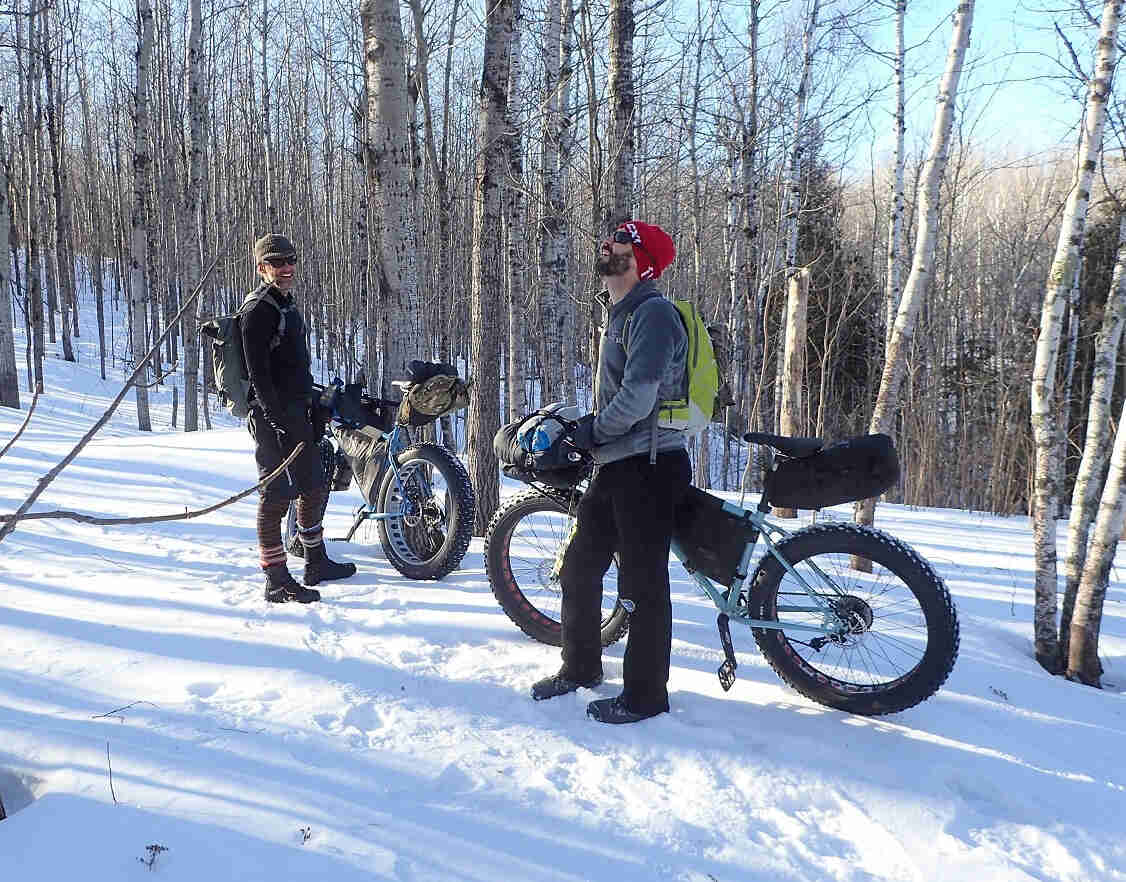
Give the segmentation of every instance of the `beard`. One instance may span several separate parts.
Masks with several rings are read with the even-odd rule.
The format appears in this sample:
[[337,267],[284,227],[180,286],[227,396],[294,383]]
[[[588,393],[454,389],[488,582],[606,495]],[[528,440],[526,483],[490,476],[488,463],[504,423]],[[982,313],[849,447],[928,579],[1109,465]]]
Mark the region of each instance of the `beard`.
[[601,255],[596,259],[594,267],[596,273],[600,276],[606,277],[611,276],[617,276],[625,274],[629,268],[631,255],[610,253],[604,256]]

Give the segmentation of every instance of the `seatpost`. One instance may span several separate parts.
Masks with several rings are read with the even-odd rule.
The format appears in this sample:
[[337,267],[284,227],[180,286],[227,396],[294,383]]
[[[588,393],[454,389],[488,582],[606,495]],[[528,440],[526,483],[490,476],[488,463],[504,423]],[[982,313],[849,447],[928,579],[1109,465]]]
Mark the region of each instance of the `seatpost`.
[[756,508],[758,512],[765,514],[771,512],[771,506],[769,502],[766,487],[765,476],[773,469],[775,456],[772,448],[762,445],[764,451],[763,490],[760,500]]

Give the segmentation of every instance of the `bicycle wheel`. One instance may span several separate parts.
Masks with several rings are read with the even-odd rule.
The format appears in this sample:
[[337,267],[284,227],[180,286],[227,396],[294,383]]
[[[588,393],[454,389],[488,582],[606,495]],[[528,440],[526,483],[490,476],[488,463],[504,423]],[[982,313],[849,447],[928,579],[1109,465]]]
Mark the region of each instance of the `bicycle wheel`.
[[[284,536],[284,543],[289,554],[304,558],[304,547],[301,543],[297,533],[296,500],[291,500],[287,512]],[[318,440],[318,450],[320,454],[323,468],[331,490],[332,473],[335,462],[335,449],[331,441],[326,436]],[[326,492],[318,521],[322,522],[327,509],[329,494]]]
[[[508,499],[498,510],[487,527],[485,539],[485,559],[487,573],[494,596],[508,617],[526,634],[536,640],[554,646],[562,645],[560,616],[561,606],[561,588],[554,570],[574,523],[573,516],[562,502],[535,491],[524,491]],[[608,646],[619,640],[628,630],[628,615],[617,599],[617,566],[613,563],[603,580],[603,613],[601,625],[601,645]]]
[[415,444],[397,456],[398,475],[390,468],[384,477],[378,495],[378,512],[394,516],[378,520],[378,532],[386,557],[398,571],[409,578],[433,580],[440,579],[458,567],[467,551],[471,538],[475,509],[475,497],[469,477],[461,463],[445,449],[433,444]]
[[[801,529],[778,544],[777,550],[820,598],[826,599],[848,626],[845,635],[810,636],[813,632],[752,628],[756,642],[774,671],[800,694],[827,706],[857,714],[876,715],[902,711],[930,697],[945,682],[955,663],[959,645],[959,627],[953,602],[941,579],[927,562],[907,545],[881,531],[851,524],[830,524]],[[824,623],[822,612],[792,612],[793,606],[813,606],[801,583],[772,555],[765,556],[754,573],[747,613],[753,618],[816,625]],[[851,555],[871,561],[871,573],[851,568]]]

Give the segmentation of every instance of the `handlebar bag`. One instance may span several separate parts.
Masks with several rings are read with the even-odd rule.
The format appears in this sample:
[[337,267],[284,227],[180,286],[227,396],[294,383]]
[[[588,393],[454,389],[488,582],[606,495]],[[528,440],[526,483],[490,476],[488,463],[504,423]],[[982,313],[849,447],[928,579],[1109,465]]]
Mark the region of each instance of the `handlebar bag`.
[[[415,381],[406,393],[399,407],[399,419],[409,425],[415,427],[425,425],[450,412],[467,407],[469,402],[468,391],[468,384],[458,376],[456,370],[447,365],[436,365],[440,370],[420,381]],[[410,376],[420,375],[424,372],[412,371]]]
[[515,466],[519,469],[534,472],[570,469],[581,463],[582,455],[568,440],[568,434],[581,414],[577,406],[554,403],[504,426],[494,435],[494,451],[500,464]]
[[779,507],[811,510],[874,497],[895,484],[900,474],[898,458],[891,438],[885,434],[873,434],[850,438],[828,446],[808,457],[780,459],[765,478],[765,490],[770,504]]

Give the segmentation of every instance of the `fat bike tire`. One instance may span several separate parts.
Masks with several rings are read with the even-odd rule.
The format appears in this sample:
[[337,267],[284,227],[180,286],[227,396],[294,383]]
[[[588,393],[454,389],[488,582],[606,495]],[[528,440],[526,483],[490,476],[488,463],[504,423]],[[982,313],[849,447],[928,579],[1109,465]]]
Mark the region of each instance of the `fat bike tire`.
[[[558,556],[564,547],[574,523],[574,518],[565,501],[530,489],[509,497],[495,513],[486,530],[484,549],[486,570],[494,597],[511,621],[526,635],[540,642],[554,646],[562,646],[561,607],[561,587],[553,574]],[[609,646],[621,639],[628,631],[628,613],[617,600],[617,568],[613,563],[603,580],[603,617],[601,623],[601,646]]]
[[397,456],[399,477],[390,467],[383,478],[377,497],[377,511],[393,517],[378,520],[378,534],[387,560],[402,574],[411,579],[438,580],[457,569],[465,555],[471,540],[475,511],[475,496],[470,479],[463,465],[448,451],[437,445],[425,443],[410,446]]
[[[851,524],[828,524],[801,529],[777,544],[777,551],[850,626],[847,634],[828,639],[810,631],[752,628],[757,645],[780,678],[808,699],[839,710],[864,715],[881,715],[905,710],[932,696],[948,678],[958,654],[960,636],[956,610],[947,588],[929,563],[906,544],[881,531]],[[752,618],[820,625],[825,621],[821,613],[793,612],[793,606],[813,607],[798,581],[773,555],[767,554],[753,574],[747,612]]]

